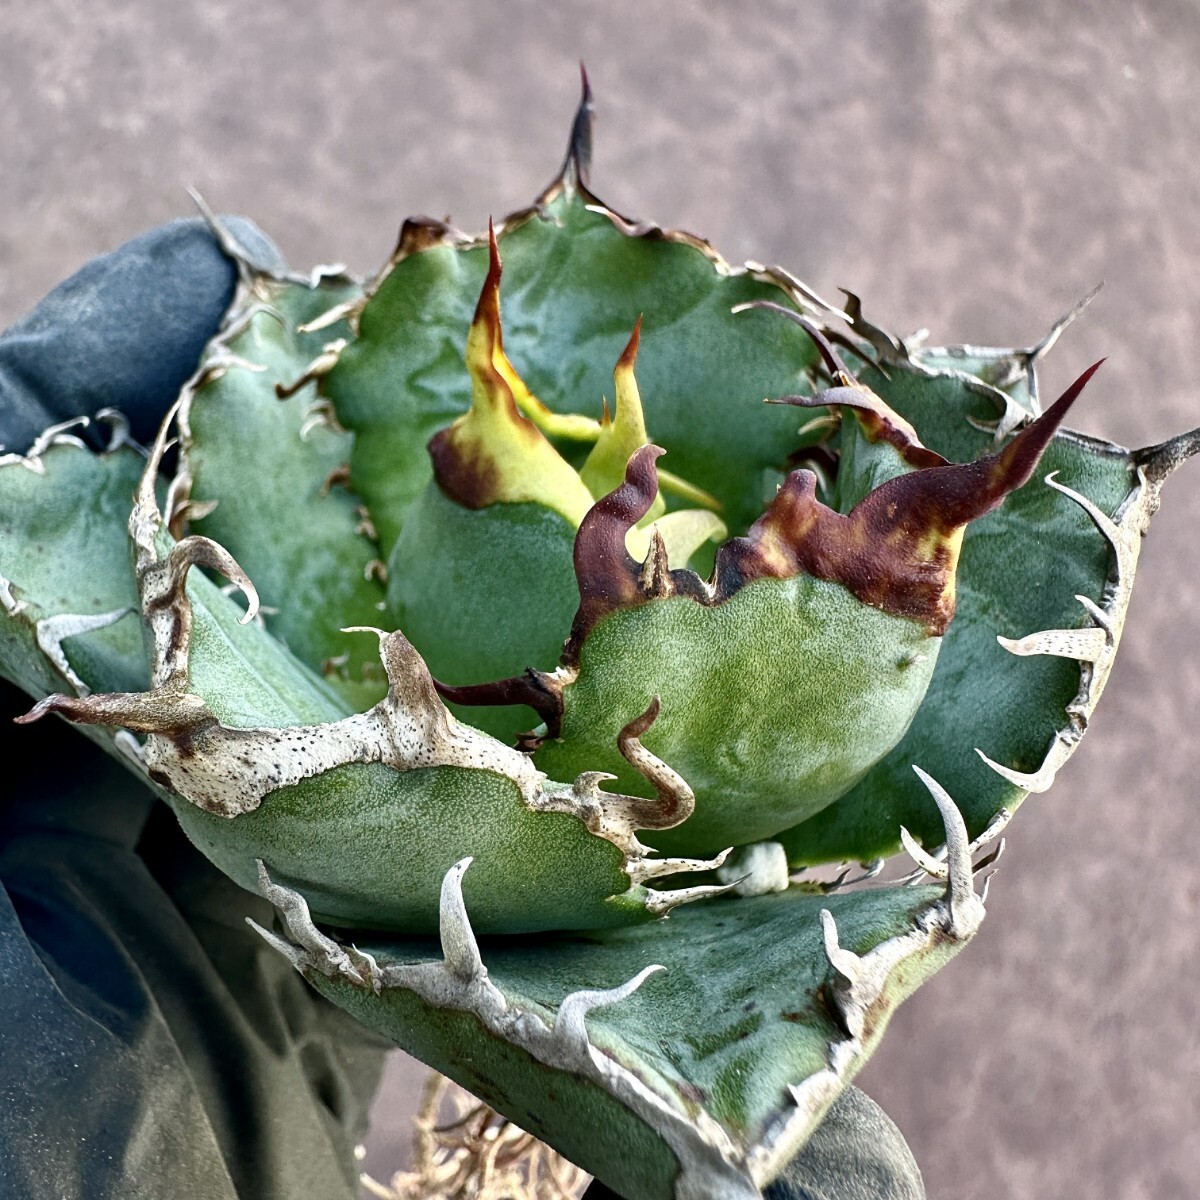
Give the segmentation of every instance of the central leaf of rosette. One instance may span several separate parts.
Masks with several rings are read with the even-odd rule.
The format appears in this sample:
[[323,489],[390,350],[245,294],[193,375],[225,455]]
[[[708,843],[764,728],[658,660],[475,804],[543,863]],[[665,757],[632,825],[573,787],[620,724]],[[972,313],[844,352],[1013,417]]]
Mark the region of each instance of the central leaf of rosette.
[[[427,444],[434,477],[408,510],[389,558],[388,606],[397,623],[422,653],[451,703],[460,696],[459,685],[529,666],[550,667],[558,658],[579,599],[571,555],[577,532],[595,502],[621,484],[630,455],[649,442],[634,369],[640,338],[640,320],[613,371],[615,410],[610,413],[607,400],[595,397],[596,416],[554,413],[532,394],[504,352],[500,311],[501,261],[493,234],[488,270],[467,340],[466,362],[472,386],[469,411],[433,435]],[[716,498],[663,471],[644,515],[628,530],[628,550],[643,560],[654,536],[662,540],[674,562],[686,563],[703,544],[727,535]],[[465,692],[469,703],[487,702],[468,713],[470,722],[509,741],[529,725],[528,709],[504,703],[537,699],[539,677],[532,673],[499,689]],[[678,505],[669,512],[659,486]]]
[[[526,705],[541,715],[542,725],[519,740],[552,779],[605,769],[631,794],[651,794],[615,747],[629,715],[659,701],[659,716],[643,740],[689,782],[698,797],[690,820],[646,838],[664,851],[694,855],[770,838],[835,802],[902,739],[925,695],[954,605],[955,573],[964,527],[1025,482],[1085,379],[995,455],[953,465],[922,445],[915,431],[877,396],[853,380],[819,330],[790,309],[778,311],[804,327],[819,348],[836,386],[814,396],[786,396],[779,402],[849,413],[833,442],[838,468],[830,507],[817,498],[818,476],[806,468],[789,473],[757,522],[709,554],[705,579],[689,563],[729,533],[718,514],[722,501],[658,466],[666,450],[650,443],[635,375],[641,319],[614,369],[615,412],[603,401],[600,419],[551,411],[532,394],[504,351],[500,310],[501,258],[492,236],[489,268],[468,336],[466,358],[472,389],[470,409],[428,441],[434,478],[408,511],[390,556],[388,601],[394,617],[427,659],[444,697],[488,731],[510,738],[529,723]],[[487,665],[515,663],[527,669],[489,683]]]

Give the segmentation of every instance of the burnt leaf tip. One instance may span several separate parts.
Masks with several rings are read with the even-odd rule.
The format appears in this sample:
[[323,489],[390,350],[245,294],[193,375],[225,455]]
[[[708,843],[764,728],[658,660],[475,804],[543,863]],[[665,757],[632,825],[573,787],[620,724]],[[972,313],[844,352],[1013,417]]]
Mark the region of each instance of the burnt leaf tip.
[[564,661],[573,662],[589,630],[608,612],[638,602],[641,569],[626,548],[626,535],[649,511],[658,493],[656,462],[666,451],[649,443],[633,452],[627,463],[624,481],[614,490],[596,501],[581,522],[574,544],[574,567],[581,600],[564,652]]
[[617,365],[619,369],[632,370],[635,366],[640,344],[640,339],[643,315],[639,314],[634,326],[630,337],[624,349],[619,357]]
[[555,676],[529,668],[520,675],[484,684],[460,686],[448,685],[434,679],[434,685],[439,695],[446,701],[465,706],[523,705],[533,709],[546,726],[546,737],[557,738],[560,734],[563,711],[563,685]]
[[672,595],[685,594],[706,603],[710,600],[709,590],[693,570],[683,567],[670,570],[662,537],[651,536],[645,563],[640,563],[628,552],[627,537],[632,529],[650,513],[658,495],[659,475],[656,462],[666,451],[652,443],[636,448],[627,461],[624,482],[594,503],[580,524],[574,547],[574,567],[581,600],[563,651],[563,663],[568,666],[577,665],[581,646],[596,623],[613,611]]
[[489,217],[488,229],[489,265],[477,303],[474,315],[474,323],[486,322],[494,342],[499,343],[502,338],[500,320],[499,299],[502,265],[493,220]]
[[[949,464],[925,475],[911,477],[914,490],[928,493],[943,528],[961,527],[993,510],[1010,494],[1029,480],[1042,456],[1073,404],[1104,360],[1101,359],[1084,371],[1042,415],[1026,426],[999,452],[965,464]],[[887,487],[902,481],[893,480]]]
[[489,225],[489,264],[467,339],[466,363],[472,382],[472,401],[467,413],[434,434],[427,444],[436,483],[446,496],[465,507],[476,509],[503,502],[534,502],[555,510],[576,527],[591,504],[591,495],[573,467],[567,463],[521,407],[541,408],[504,353],[500,304],[501,263],[494,225]]
[[[864,389],[834,389],[825,400],[848,405],[905,455],[917,469],[891,479],[870,493],[846,515],[831,510],[817,499],[813,473],[801,469],[790,474],[764,515],[743,538],[733,539],[719,551],[714,579],[720,599],[753,579],[807,574],[843,585],[864,603],[923,624],[931,637],[943,635],[955,611],[955,574],[965,525],[995,509],[1007,495],[1028,481],[1070,407],[1097,368],[1098,362],[1081,375],[1049,410],[1022,430],[1001,452],[963,464],[948,463],[907,436],[907,426],[880,402],[877,408]],[[819,398],[796,397],[796,403],[812,404]]]

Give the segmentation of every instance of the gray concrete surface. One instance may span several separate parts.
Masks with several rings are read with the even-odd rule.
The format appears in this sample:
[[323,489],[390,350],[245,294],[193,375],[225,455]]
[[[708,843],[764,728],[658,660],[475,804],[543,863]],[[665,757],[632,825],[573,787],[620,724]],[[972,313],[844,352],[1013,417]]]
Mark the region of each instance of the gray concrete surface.
[[[311,5],[215,0],[180,7],[147,0],[52,1],[0,9],[0,322],[13,318],[73,267],[146,227],[189,210],[184,185],[196,185],[216,207],[253,214],[300,266],[337,258],[365,271],[384,258],[406,213],[450,214],[468,228],[524,202],[555,169],[576,93],[575,61],[587,60],[601,112],[593,183],[616,208],[704,233],[728,256],[782,261],[824,294],[843,284],[864,295],[876,320],[902,332],[925,324],[939,341],[1027,343],[1101,278],[1107,289],[1046,363],[1045,388],[1053,392],[1095,357],[1110,356],[1078,412],[1079,426],[1133,445],[1200,423],[1194,331],[1200,314],[1200,12],[1184,1],[967,4],[961,1],[647,4],[392,2]],[[979,942],[904,1008],[863,1080],[910,1138],[934,1200],[1065,1197],[1179,1200],[1200,1194],[1200,1040],[1197,1017],[1200,876],[1195,865],[1197,712],[1200,701],[1200,466],[1174,480],[1147,549],[1122,656],[1083,750],[1052,791],[1021,810]],[[413,1074],[397,1069],[381,1102],[372,1162],[381,1170]]]

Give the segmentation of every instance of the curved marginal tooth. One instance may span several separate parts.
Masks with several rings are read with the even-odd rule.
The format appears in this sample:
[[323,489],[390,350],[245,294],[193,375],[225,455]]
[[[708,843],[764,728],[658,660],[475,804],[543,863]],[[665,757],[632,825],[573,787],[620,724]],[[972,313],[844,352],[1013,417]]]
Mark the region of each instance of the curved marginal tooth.
[[600,790],[599,783],[615,777],[604,772],[586,771],[578,776],[569,790],[553,785],[546,788],[540,802],[573,813],[594,833],[611,841],[625,852],[628,862],[648,852],[634,835],[634,830],[671,828],[687,819],[694,809],[695,797],[691,789],[679,775],[641,744],[640,737],[653,722],[659,711],[659,699],[655,696],[646,710],[623,728],[618,736],[618,748],[627,761],[655,788],[656,796],[650,799]]
[[[170,432],[190,404],[193,384],[189,384],[168,411],[150,447],[146,463],[136,488],[128,526],[129,534],[135,549],[136,566],[140,580],[144,573],[158,565],[161,558],[158,535],[163,525],[163,515],[159,508],[157,489],[160,468],[167,451],[175,443]],[[185,470],[180,472],[186,485],[187,474]],[[143,610],[146,596],[142,594]]]
[[[297,891],[273,883],[263,860],[257,859],[256,864],[260,892],[280,913],[293,940],[304,954],[304,962],[298,965],[311,967],[328,976],[344,975],[360,983],[367,982],[346,951],[334,941],[319,931],[312,920],[306,900]],[[249,923],[278,948],[278,940],[248,919]],[[287,955],[295,963],[293,954]]]
[[38,647],[57,669],[73,686],[80,697],[88,696],[91,690],[71,667],[60,643],[67,638],[109,626],[134,610],[127,606],[106,613],[86,615],[62,614],[42,619],[36,622],[35,635]]
[[337,418],[336,412],[331,402],[326,399],[318,399],[308,409],[299,431],[299,437],[301,441],[306,441],[310,433],[316,428],[325,428],[335,433],[342,434],[346,433],[345,429]]
[[980,749],[976,747],[976,752],[986,765],[1006,780],[1027,793],[1041,793],[1049,789],[1052,785],[1059,768],[1069,755],[1071,748],[1069,744],[1061,740],[1055,742],[1049,754],[1036,772],[1027,773],[1003,766],[990,758]]
[[992,871],[983,877],[982,886],[978,898],[981,905],[986,905],[992,879],[996,872]]
[[1031,634],[1016,640],[997,635],[997,642],[1011,653],[1019,656],[1048,655],[1073,659],[1084,662],[1095,662],[1111,645],[1111,635],[1102,627],[1090,626],[1072,630],[1049,630]]
[[217,509],[220,501],[213,499],[204,501],[187,499],[182,501],[177,505],[171,504],[170,509],[172,516],[172,526],[181,521],[184,525],[204,519]]
[[91,422],[87,416],[81,416],[48,427],[38,435],[25,453],[12,452],[0,454],[0,465],[19,465],[39,475],[45,474],[45,467],[41,457],[51,446],[67,444],[86,449],[85,443],[80,439],[68,433],[69,429],[86,427]]
[[843,880],[841,885],[846,887],[851,886],[874,879],[882,873],[886,866],[886,859],[879,857],[861,865],[864,869],[858,876]]
[[974,891],[970,841],[962,815],[952,799],[938,783],[918,766],[914,764],[913,768],[928,790],[937,805],[945,827],[948,876],[946,896],[949,918],[949,932],[955,937],[967,937],[973,933],[982,918],[982,907]]
[[380,969],[377,961],[374,956],[367,952],[359,950],[356,946],[351,946],[353,953],[363,960],[367,964],[369,973],[373,979],[378,979],[380,975]]
[[338,261],[317,263],[309,270],[307,278],[308,286],[312,289],[318,288],[325,279],[349,279],[347,263]]
[[[243,617],[239,620],[241,624],[253,623],[257,628],[266,629],[264,617],[278,615],[280,609],[276,606],[265,605],[259,604],[252,618]],[[220,586],[219,591],[226,596],[232,596],[241,591],[241,584],[232,582]]]
[[866,1008],[863,1003],[857,1002],[855,994],[866,973],[866,967],[862,959],[855,953],[840,946],[836,922],[829,909],[821,909],[820,914],[825,955],[836,976],[829,991],[829,999],[835,1007],[847,1032],[854,1040],[860,1037],[865,1026]]
[[1006,840],[1002,837],[993,851],[975,863],[974,870],[976,874],[990,866],[994,865],[1002,856],[1006,848]]
[[270,946],[286,958],[297,971],[303,972],[305,968],[312,965],[311,957],[308,952],[284,938],[267,929],[251,918],[247,917],[246,924],[256,931]]
[[832,967],[843,980],[852,987],[861,979],[863,971],[862,960],[857,954],[840,946],[836,922],[831,911],[823,908],[820,912],[823,937],[823,946],[827,959]]
[[1014,812],[1007,808],[1001,808],[993,817],[985,829],[971,844],[971,853],[973,854],[996,839],[1010,823]]
[[682,857],[666,858],[657,858],[644,856],[632,859],[624,868],[633,884],[640,884],[650,879],[676,874],[715,870],[722,867],[731,849],[725,849],[716,857],[706,860]]
[[105,407],[95,413],[95,420],[108,426],[109,438],[102,452],[109,454],[124,446],[130,446],[136,450],[140,450],[131,437],[129,420],[121,410],[113,407]]
[[654,915],[659,917],[666,916],[676,907],[709,897],[721,896],[732,892],[734,885],[704,885],[666,891],[647,889],[645,908]]
[[906,852],[926,875],[942,880],[949,879],[949,868],[947,864],[926,852],[905,827],[900,826],[900,838]]
[[446,872],[441,887],[439,911],[439,929],[446,969],[456,978],[465,983],[485,978],[487,974],[469,919],[462,893],[462,878],[474,858],[466,857],[455,864]]
[[[1006,439],[1030,418],[1030,410],[1027,410],[1005,393],[1001,393],[1004,401],[1004,413],[994,421],[979,420],[971,417],[966,418],[967,424],[983,433],[992,434],[995,447],[1000,447]],[[1040,404],[1032,406],[1032,414],[1035,418],[1040,415]]]
[[[306,334],[323,330],[343,320],[356,318],[364,308],[366,302],[364,297],[357,297],[332,307],[324,313],[309,321],[297,326],[297,332]],[[340,274],[342,268],[338,268],[333,274]],[[329,273],[327,269],[321,273]]]
[[1097,526],[1114,547],[1118,547],[1122,539],[1120,530],[1110,517],[1101,510],[1087,497],[1063,484],[1059,483],[1055,477],[1058,472],[1051,472],[1045,478],[1045,483],[1074,501],[1088,514]]
[[642,984],[649,976],[665,969],[661,964],[653,964],[648,966],[627,982],[615,988],[603,990],[582,990],[570,993],[561,1001],[552,1029],[553,1036],[561,1044],[568,1044],[583,1050],[589,1045],[585,1021],[586,1015],[594,1009],[623,1001],[639,989]]
[[231,370],[238,369],[249,371],[255,373],[262,373],[267,369],[264,365],[235,354],[222,346],[205,361],[205,369],[208,378],[215,379]]
[[332,371],[339,359],[341,353],[347,344],[347,339],[339,338],[329,343],[324,349],[307,367],[299,377],[287,384],[277,383],[274,389],[278,398],[286,399],[297,393],[308,384],[317,380]]
[[623,757],[656,789],[656,799],[651,802],[630,797],[621,797],[637,829],[662,829],[674,827],[692,815],[695,803],[694,792],[680,775],[641,744],[640,737],[653,724],[660,710],[660,697],[654,696],[646,710],[623,728],[618,736],[618,748]]
[[188,570],[193,565],[205,566],[217,571],[238,587],[246,598],[247,608],[239,622],[243,625],[248,624],[258,614],[260,603],[257,591],[249,577],[233,557],[223,546],[209,538],[196,535],[185,538],[172,547],[167,560],[168,570],[178,577],[178,586],[181,590]]
[[376,995],[382,991],[384,980],[384,971],[374,956],[367,952],[359,950],[356,945],[350,944],[347,948],[347,954],[355,973],[356,978],[369,986]]
[[[346,462],[341,462],[322,480],[318,494],[323,497],[327,496],[336,487],[346,487],[350,481],[350,464]],[[301,436],[305,431],[301,429]]]
[[[863,869],[860,874],[851,877],[851,866],[846,866],[833,881],[819,885],[824,894],[832,894],[875,878],[885,869],[886,862],[885,858],[875,858],[866,863],[859,864]],[[917,880],[924,876],[920,870],[913,874]],[[907,875],[901,882],[906,881]]]

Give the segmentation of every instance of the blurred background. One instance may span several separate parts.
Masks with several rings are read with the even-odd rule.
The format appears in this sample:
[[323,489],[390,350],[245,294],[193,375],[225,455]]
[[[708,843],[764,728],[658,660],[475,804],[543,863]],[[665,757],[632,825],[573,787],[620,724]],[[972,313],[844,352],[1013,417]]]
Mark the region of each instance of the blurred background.
[[[578,91],[577,60],[587,61],[599,111],[592,186],[618,211],[702,233],[728,258],[779,261],[827,297],[843,285],[861,294],[871,319],[900,334],[928,326],[933,341],[1028,345],[1101,279],[1107,286],[1043,365],[1043,394],[1054,395],[1094,358],[1109,358],[1074,415],[1078,427],[1132,446],[1200,424],[1195,350],[1200,284],[1200,10],[1184,0],[968,4],[960,0],[632,3],[355,0],[354,5],[204,0],[178,7],[149,0],[46,0],[0,9],[0,326],[81,264],[145,228],[192,210],[184,186],[196,186],[218,210],[252,215],[300,268],[336,260],[367,273],[385,259],[404,215],[450,216],[468,230],[527,202],[557,169]],[[1173,479],[1146,548],[1123,650],[1083,752],[1017,816],[978,942],[906,1005],[861,1080],[911,1140],[932,1200],[1093,1196],[1171,1200],[1195,1196],[1200,1167],[1199,872],[1195,864],[1200,661],[1200,465]],[[378,1176],[399,1167],[422,1069],[397,1056],[380,1100],[367,1162]]]

